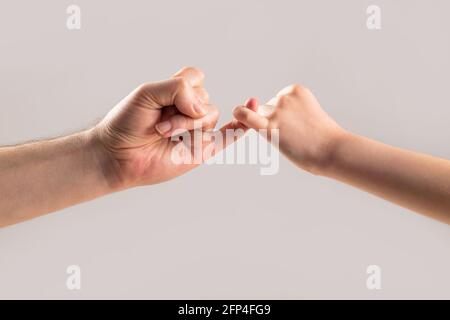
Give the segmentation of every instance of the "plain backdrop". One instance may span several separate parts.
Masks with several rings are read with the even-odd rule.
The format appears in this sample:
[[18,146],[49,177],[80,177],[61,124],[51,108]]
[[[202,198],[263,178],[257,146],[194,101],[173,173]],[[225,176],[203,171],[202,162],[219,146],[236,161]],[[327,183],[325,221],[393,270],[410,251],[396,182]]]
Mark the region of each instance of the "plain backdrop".
[[[450,1],[386,0],[307,1],[281,0],[173,1],[1,0],[0,21],[0,145],[13,144],[72,133],[93,125],[123,97],[142,82],[167,78],[182,66],[194,65],[204,70],[211,99],[220,107],[222,124],[229,120],[232,108],[252,95],[266,101],[289,83],[301,83],[312,89],[327,112],[348,130],[394,145],[450,159],[450,35]],[[169,183],[130,190],[112,195],[34,220],[0,230],[0,298],[167,298],[271,298],[275,299],[354,298],[369,299],[390,298],[450,298],[450,228],[340,183],[301,172],[282,158],[279,173],[273,176],[261,176],[257,165],[228,165],[204,166]],[[82,30],[70,32],[66,27],[66,8],[72,3],[81,6]],[[66,268],[74,263],[82,269],[82,290],[72,292],[66,288]],[[372,3],[381,7],[383,29],[371,32],[366,26],[366,9]],[[366,267],[374,264],[381,267],[383,289],[372,291],[366,288]]]

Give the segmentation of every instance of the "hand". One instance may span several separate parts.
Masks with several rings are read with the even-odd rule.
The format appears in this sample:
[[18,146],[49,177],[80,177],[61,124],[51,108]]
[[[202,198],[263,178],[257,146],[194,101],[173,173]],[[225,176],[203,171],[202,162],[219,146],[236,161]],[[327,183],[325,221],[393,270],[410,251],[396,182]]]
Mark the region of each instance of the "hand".
[[[197,160],[189,163],[178,163],[171,157],[180,144],[187,145],[188,151],[194,158],[194,144],[190,145],[171,138],[178,135],[183,131],[188,131],[192,137],[194,129],[202,131],[202,140],[199,146],[203,156],[203,151],[214,140],[207,140],[208,134],[216,125],[219,114],[218,109],[209,103],[208,93],[203,86],[204,74],[196,68],[184,68],[168,80],[142,85],[121,101],[94,130],[95,136],[106,156],[106,160],[102,160],[105,176],[114,189],[122,189],[140,185],[154,184],[169,180],[187,172],[200,164]],[[232,121],[220,129],[223,135],[227,129],[245,128],[236,121]],[[247,107],[256,111],[257,103],[253,98],[247,102]],[[215,152],[219,151],[225,146],[216,146]],[[201,163],[209,159],[202,157]]]
[[207,130],[215,127],[219,114],[217,108],[209,103],[208,94],[203,86],[204,74],[196,68],[184,68],[168,80],[154,83],[143,84],[122,100],[104,119],[94,130],[100,144],[107,155],[105,163],[105,175],[114,188],[121,189],[138,185],[153,184],[165,181],[180,175],[194,168],[197,164],[175,164],[171,159],[171,153],[177,142],[170,139],[173,133],[182,130],[194,130],[194,120],[202,125],[202,130]]
[[[207,92],[203,87],[203,73],[196,68],[185,68],[168,80],[142,85],[126,97],[94,128],[71,135],[50,140],[16,146],[0,148],[0,193],[6,201],[0,201],[0,227],[9,225],[55,211],[117,191],[136,186],[162,182],[180,175],[194,168],[226,146],[214,140],[217,134],[224,135],[228,129],[247,129],[236,121],[231,121],[219,131],[211,132],[218,119],[218,110],[210,104]],[[173,155],[180,151],[186,155],[193,155],[193,161],[181,163],[174,160]],[[256,112],[258,103],[251,98],[245,106]],[[241,135],[233,134],[234,139],[225,139],[226,143],[231,143]],[[200,159],[196,158],[196,151],[201,151]],[[197,143],[190,143],[192,137]]]
[[234,111],[234,116],[236,120],[248,127],[255,129],[267,129],[270,139],[270,133],[272,129],[279,129],[279,146],[281,151],[292,161],[297,165],[302,168],[313,173],[319,173],[321,169],[327,166],[332,156],[334,144],[345,131],[332,119],[326,113],[322,108],[312,93],[307,89],[298,85],[292,85],[279,92],[276,97],[270,100],[267,104],[275,107],[266,117],[247,108],[237,107]]

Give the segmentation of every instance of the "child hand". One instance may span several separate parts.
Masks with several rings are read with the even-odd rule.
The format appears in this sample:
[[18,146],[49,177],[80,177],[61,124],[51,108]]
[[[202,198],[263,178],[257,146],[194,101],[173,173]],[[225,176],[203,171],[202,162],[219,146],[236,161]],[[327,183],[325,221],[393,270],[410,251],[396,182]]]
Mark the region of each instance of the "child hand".
[[258,113],[248,108],[241,107],[236,107],[233,113],[236,120],[240,122],[247,127],[258,130],[263,129],[267,129],[269,138],[273,129],[279,129],[279,146],[281,151],[292,161],[301,168],[319,175],[321,170],[328,165],[332,157],[333,150],[335,143],[345,132],[321,107],[319,103],[314,96],[307,88],[297,85],[292,85],[282,90],[264,106],[260,110],[269,109],[269,114],[265,114]]

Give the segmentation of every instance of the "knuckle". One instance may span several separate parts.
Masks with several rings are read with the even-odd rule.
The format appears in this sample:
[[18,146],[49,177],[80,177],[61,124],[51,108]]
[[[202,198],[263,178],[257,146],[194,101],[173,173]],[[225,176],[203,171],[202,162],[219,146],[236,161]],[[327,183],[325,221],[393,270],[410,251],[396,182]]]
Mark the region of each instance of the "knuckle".
[[136,88],[136,92],[139,93],[144,93],[150,88],[151,84],[152,83],[146,82],[141,84]]
[[189,70],[192,72],[198,74],[196,75],[203,79],[204,77],[204,72],[200,69],[196,67],[188,67],[188,71]]
[[287,106],[291,103],[292,99],[289,95],[283,95],[278,98],[278,105],[279,107],[283,107]]
[[237,118],[241,120],[247,120],[248,118],[248,114],[246,113],[242,107],[239,107],[235,109],[234,114],[236,117]]
[[239,118],[240,116],[240,112],[239,114],[240,110],[239,112],[239,107],[237,107],[233,109],[232,113],[235,118]]
[[204,78],[204,74],[202,70],[196,67],[192,66],[186,66],[182,68],[180,72],[182,74],[194,74],[198,77],[202,79]]
[[297,96],[301,96],[308,93],[309,91],[310,90],[306,87],[302,85],[298,84],[295,84],[291,86],[291,92],[292,94]]
[[179,91],[183,91],[188,89],[190,85],[189,84],[188,80],[183,77],[178,77],[174,80],[176,81],[176,86]]
[[200,71],[199,69],[193,66],[184,66],[181,70],[181,72],[195,72]]
[[155,84],[153,83],[147,82],[141,84],[132,92],[132,96],[135,98],[140,99],[145,99],[150,98],[152,101],[154,98]]

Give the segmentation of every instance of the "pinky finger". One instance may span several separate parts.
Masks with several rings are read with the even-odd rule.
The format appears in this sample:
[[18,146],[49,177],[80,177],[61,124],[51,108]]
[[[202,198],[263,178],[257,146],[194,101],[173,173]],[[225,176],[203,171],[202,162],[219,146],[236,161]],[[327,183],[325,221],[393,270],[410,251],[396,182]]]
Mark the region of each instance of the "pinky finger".
[[233,112],[233,114],[236,120],[237,120],[246,126],[246,127],[256,129],[256,130],[263,129],[267,129],[269,125],[269,120],[265,117],[260,115],[256,112],[247,108],[241,107],[237,107]]

